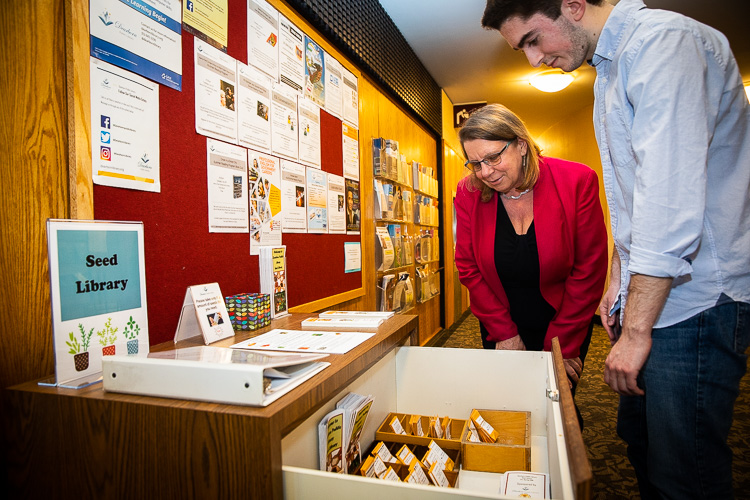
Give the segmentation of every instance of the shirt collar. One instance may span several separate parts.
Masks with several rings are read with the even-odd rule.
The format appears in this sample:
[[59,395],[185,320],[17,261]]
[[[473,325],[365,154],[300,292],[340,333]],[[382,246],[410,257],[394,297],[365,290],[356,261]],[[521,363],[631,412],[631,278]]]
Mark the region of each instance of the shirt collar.
[[612,60],[617,50],[619,44],[628,26],[633,19],[636,12],[646,7],[642,0],[621,0],[613,9],[607,19],[598,40],[594,55],[589,64],[595,67],[604,60]]

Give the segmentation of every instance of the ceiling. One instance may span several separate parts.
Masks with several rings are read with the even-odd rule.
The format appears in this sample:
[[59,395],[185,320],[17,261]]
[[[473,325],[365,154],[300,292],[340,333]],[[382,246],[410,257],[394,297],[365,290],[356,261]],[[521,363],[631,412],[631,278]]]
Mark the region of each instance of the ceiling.
[[[556,123],[593,102],[594,69],[585,65],[576,71],[576,79],[566,90],[553,94],[541,92],[528,85],[528,77],[545,69],[531,67],[522,52],[512,50],[497,31],[483,29],[480,24],[486,0],[379,0],[426,68],[454,104],[481,102],[499,102],[509,107],[525,120],[532,134],[539,135]],[[747,0],[645,0],[646,6],[680,12],[722,31],[728,38],[740,67],[744,82],[750,80],[750,38],[747,21]]]

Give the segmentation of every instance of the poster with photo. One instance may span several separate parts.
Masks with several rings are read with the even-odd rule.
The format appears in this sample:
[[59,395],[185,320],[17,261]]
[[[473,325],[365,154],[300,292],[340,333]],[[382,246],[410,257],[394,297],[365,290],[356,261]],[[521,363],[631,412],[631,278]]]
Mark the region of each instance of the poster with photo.
[[238,141],[240,145],[250,148],[257,148],[267,152],[271,151],[271,119],[270,115],[271,101],[271,80],[263,73],[238,61],[237,109],[238,113]]
[[200,134],[227,142],[237,143],[236,80],[237,63],[235,59],[199,39],[195,39],[194,43],[195,73],[195,108],[196,132]]
[[289,88],[279,84],[275,84],[272,89],[271,114],[272,152],[280,156],[297,161],[299,153],[298,130],[298,114],[297,105],[298,95]]
[[345,213],[346,207],[345,196],[345,184],[344,177],[328,173],[328,233],[338,233],[342,234],[346,233],[346,220]]
[[308,233],[328,233],[328,221],[327,208],[328,204],[327,195],[327,173],[312,167],[307,167],[306,171],[307,175],[307,184],[306,188],[307,204],[307,225]]
[[342,118],[342,103],[343,67],[341,63],[330,54],[326,54],[325,61],[325,108],[327,112],[338,118]]
[[227,233],[248,232],[248,202],[246,186],[247,182],[247,154],[245,148],[207,138],[208,208],[209,232],[216,233]]
[[321,47],[313,40],[305,34],[304,46],[305,48],[305,62],[304,69],[305,73],[304,80],[304,89],[303,96],[321,107],[325,107],[326,98],[325,93],[326,88],[325,83],[326,79],[325,74],[325,53]]
[[359,181],[351,179],[345,179],[346,213],[346,230],[348,234],[359,234],[361,225],[361,211],[360,202]]
[[258,255],[260,246],[272,246],[281,245],[282,224],[281,179],[280,160],[273,156],[254,150],[248,150],[248,188],[250,208],[250,255]]
[[321,168],[321,151],[320,108],[306,98],[298,98],[299,122],[299,161],[309,165]]
[[248,58],[249,63],[275,81],[278,77],[279,55],[279,12],[264,0],[248,0],[247,26]]
[[305,79],[304,58],[304,36],[303,32],[284,16],[279,13],[279,75],[278,79],[279,83],[287,86],[297,93],[301,94]]
[[282,159],[281,164],[282,208],[282,231],[288,233],[303,233],[307,232],[307,225],[306,168],[302,165],[298,163]]

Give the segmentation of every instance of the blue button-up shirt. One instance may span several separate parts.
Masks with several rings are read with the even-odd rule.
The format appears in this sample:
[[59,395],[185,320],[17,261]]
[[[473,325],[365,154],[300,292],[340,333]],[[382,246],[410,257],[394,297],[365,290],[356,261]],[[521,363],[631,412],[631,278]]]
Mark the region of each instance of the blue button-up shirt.
[[673,12],[647,9],[640,0],[622,0],[612,11],[600,35],[592,62],[596,69],[594,121],[603,169],[603,179],[611,215],[612,232],[621,263],[621,297],[624,303],[631,274],[674,278],[672,289],[655,327],[666,327],[686,319],[728,298],[750,303],[750,110],[736,62],[725,37],[716,30]]

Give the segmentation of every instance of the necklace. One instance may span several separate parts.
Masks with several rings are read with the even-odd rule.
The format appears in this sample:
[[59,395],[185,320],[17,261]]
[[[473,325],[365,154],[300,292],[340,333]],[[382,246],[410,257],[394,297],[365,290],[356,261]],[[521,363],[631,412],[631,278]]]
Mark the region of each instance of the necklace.
[[512,200],[516,200],[520,199],[523,195],[527,194],[530,190],[530,188],[521,192],[517,195],[509,195],[504,193],[500,193],[503,198]]

